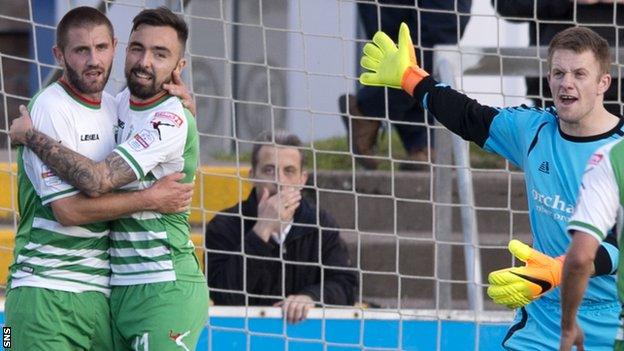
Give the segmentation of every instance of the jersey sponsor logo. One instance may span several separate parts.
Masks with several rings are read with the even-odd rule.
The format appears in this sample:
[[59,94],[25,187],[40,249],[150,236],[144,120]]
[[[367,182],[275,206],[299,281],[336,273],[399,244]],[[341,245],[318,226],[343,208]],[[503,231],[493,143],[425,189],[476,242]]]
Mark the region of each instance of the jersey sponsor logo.
[[50,168],[45,165],[42,165],[42,170],[41,177],[43,181],[46,186],[51,187],[61,184],[61,180]]
[[545,162],[542,162],[538,169],[539,171],[544,173],[549,174],[549,162],[547,161],[543,161]]
[[159,120],[166,120],[170,121],[174,123],[176,127],[180,127],[184,122],[184,121],[181,117],[174,113],[165,111],[158,111],[160,112],[156,112],[151,122],[155,122]]
[[590,165],[594,166],[599,164],[603,158],[603,154],[596,153],[592,155],[588,163]]
[[131,148],[136,151],[140,151],[146,149],[155,141],[155,136],[148,130],[144,129],[135,134],[134,137],[128,142]]
[[185,351],[189,351],[189,348],[183,343],[182,339],[185,337],[190,334],[190,330],[189,330],[184,333],[174,333],[171,329],[169,332],[169,338],[175,342],[177,346],[178,346],[182,347]]
[[80,141],[92,141],[99,140],[99,135],[97,134],[86,134],[80,136]]
[[159,140],[162,140],[161,136],[161,132],[160,128],[161,126],[174,127],[174,125],[169,123],[164,122],[160,120],[156,121],[152,121],[151,123],[154,130],[155,129],[157,131]]
[[[599,153],[596,153],[591,156],[585,169],[583,174],[583,178],[585,178],[586,174],[595,169],[597,165],[601,162],[604,157],[604,155]],[[583,182],[581,182],[581,188],[585,190],[585,186]]]
[[573,214],[574,210],[574,205],[567,202],[558,194],[554,195],[546,195],[541,193],[534,189],[530,192],[535,203],[534,205],[537,212],[548,215],[556,220],[565,222],[566,224],[569,220],[569,216]]

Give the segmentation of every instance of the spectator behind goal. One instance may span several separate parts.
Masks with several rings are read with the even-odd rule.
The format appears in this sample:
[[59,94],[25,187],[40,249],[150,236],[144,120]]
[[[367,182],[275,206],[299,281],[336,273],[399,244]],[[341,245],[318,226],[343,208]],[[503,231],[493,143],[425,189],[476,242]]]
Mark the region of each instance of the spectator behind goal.
[[[317,208],[301,197],[301,189],[307,180],[307,173],[304,169],[304,153],[300,150],[301,144],[299,137],[284,131],[277,131],[273,134],[263,131],[258,137],[252,151],[252,167],[250,173],[254,186],[248,199],[228,209],[211,220],[206,229],[206,245],[208,249],[208,283],[211,290],[211,297],[216,305],[268,305],[281,306],[289,322],[297,322],[306,318],[308,310],[315,305],[353,305],[355,301],[355,292],[358,282],[355,271],[336,267],[350,267],[350,260],[346,246],[339,233],[335,220],[321,209],[317,217]],[[212,289],[226,289],[237,292],[221,292]],[[210,250],[229,251],[233,253],[217,253]]]

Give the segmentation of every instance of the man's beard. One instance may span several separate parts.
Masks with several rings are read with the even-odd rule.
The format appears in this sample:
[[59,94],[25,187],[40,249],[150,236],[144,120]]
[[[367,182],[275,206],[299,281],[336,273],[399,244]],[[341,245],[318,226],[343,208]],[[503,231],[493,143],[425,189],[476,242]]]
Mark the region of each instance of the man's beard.
[[[148,99],[158,94],[163,90],[162,85],[170,82],[171,78],[170,77],[166,80],[157,84],[156,76],[152,73],[141,67],[135,67],[126,72],[126,77],[127,85],[132,96],[136,97],[143,100]],[[136,78],[133,73],[136,72],[151,76],[150,77],[150,84],[144,85],[136,81]]]
[[67,77],[71,86],[78,90],[80,92],[84,94],[94,94],[101,93],[104,89],[109,77],[111,70],[110,66],[106,69],[99,67],[88,67],[85,71],[96,69],[101,69],[104,77],[100,82],[89,84],[84,80],[80,74],[69,65],[65,61],[65,70],[67,73]]

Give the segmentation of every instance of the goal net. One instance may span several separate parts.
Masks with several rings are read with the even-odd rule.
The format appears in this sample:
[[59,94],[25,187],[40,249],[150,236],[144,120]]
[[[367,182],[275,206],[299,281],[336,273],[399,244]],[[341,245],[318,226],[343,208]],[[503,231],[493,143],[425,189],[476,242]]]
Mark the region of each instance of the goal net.
[[[281,320],[278,308],[211,307],[211,320],[200,341],[202,349],[261,349],[265,348],[314,349],[416,349],[425,344],[427,349],[487,349],[498,346],[514,314],[493,304],[485,293],[488,272],[515,264],[505,247],[512,237],[531,242],[523,174],[500,158],[481,151],[474,145],[453,141],[445,129],[429,120],[391,119],[386,108],[379,120],[372,154],[378,170],[365,170],[358,161],[357,138],[348,127],[363,118],[350,109],[342,116],[338,104],[341,95],[357,94],[360,50],[367,39],[357,6],[365,3],[378,9],[389,8],[413,11],[415,16],[431,13],[452,15],[458,23],[469,18],[468,28],[458,46],[437,47],[431,59],[448,56],[450,66],[435,69],[439,78],[486,104],[502,106],[533,102],[528,98],[546,98],[541,91],[528,97],[523,76],[543,76],[544,58],[538,50],[506,53],[509,47],[526,48],[529,44],[529,24],[539,20],[515,18],[516,24],[505,21],[486,0],[473,1],[471,13],[463,12],[456,3],[445,9],[423,9],[404,3],[384,4],[346,0],[208,0],[163,0],[82,1],[4,0],[0,6],[0,105],[4,115],[0,124],[0,283],[5,287],[17,225],[16,151],[8,143],[8,129],[21,104],[27,104],[38,90],[58,78],[58,68],[51,53],[56,23],[68,9],[81,5],[97,6],[112,20],[119,43],[107,91],[115,95],[125,86],[124,55],[132,19],[141,9],[163,5],[184,16],[191,30],[186,54],[189,64],[182,76],[195,97],[202,163],[197,175],[191,219],[193,239],[203,263],[212,252],[205,247],[205,226],[215,215],[247,198],[253,185],[248,177],[253,140],[263,130],[287,129],[304,140],[303,151],[309,156],[306,166],[310,176],[305,189],[306,199],[335,218],[359,280],[355,306],[321,306],[312,310],[309,321],[293,326]],[[417,126],[424,130],[423,159],[405,150],[399,130]],[[518,57],[530,64],[513,66]]]

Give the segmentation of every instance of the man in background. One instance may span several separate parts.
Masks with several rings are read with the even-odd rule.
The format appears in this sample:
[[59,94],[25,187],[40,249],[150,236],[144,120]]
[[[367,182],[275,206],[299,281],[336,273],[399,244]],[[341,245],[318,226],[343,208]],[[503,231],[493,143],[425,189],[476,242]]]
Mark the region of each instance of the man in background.
[[308,175],[304,168],[304,154],[301,149],[301,142],[297,136],[279,130],[274,133],[264,132],[256,139],[252,154],[252,166],[250,176],[255,184],[248,199],[226,210],[212,219],[206,229],[206,245],[208,249],[208,282],[212,292],[211,297],[217,305],[267,305],[282,306],[287,321],[295,323],[305,319],[310,308],[317,304],[353,306],[358,279],[355,270],[350,269],[350,260],[346,246],[339,233],[335,220],[328,213],[317,209],[301,196],[301,188],[305,185]]

